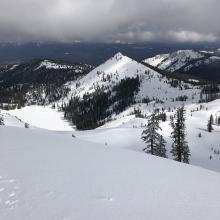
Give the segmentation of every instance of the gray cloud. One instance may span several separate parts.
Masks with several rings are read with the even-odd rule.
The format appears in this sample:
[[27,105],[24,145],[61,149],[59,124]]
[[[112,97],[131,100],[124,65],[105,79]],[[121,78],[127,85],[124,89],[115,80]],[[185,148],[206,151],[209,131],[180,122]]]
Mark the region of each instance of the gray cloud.
[[213,42],[220,40],[220,30],[219,26],[220,18],[220,0],[199,0],[195,1],[191,0],[0,0],[0,41],[58,41],[71,42],[76,40],[97,41],[131,41],[129,42],[162,41],[191,42]]

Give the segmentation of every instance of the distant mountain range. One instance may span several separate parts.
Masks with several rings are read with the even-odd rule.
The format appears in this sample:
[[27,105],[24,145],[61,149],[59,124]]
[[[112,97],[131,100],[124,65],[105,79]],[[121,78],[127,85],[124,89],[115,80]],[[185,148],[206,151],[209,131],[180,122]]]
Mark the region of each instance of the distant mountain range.
[[[52,104],[64,113],[65,118],[80,129],[89,129],[98,127],[113,119],[127,109],[132,113],[138,104],[140,109],[142,105],[149,105],[149,108],[169,108],[185,103],[198,103],[203,97],[203,93],[210,93],[209,89],[204,90],[205,83],[189,76],[181,77],[173,72],[179,71],[187,66],[191,63],[199,62],[199,60],[208,60],[210,64],[214,56],[205,53],[188,50],[158,56],[146,60],[142,63],[136,61],[120,53],[118,53],[96,68],[87,64],[75,64],[68,62],[52,60],[35,60],[19,64],[1,65],[0,70],[0,103],[7,103],[13,106],[5,106],[8,108],[20,107],[33,104],[42,105],[47,105]],[[218,88],[212,89],[211,93],[218,94]],[[209,99],[213,100],[217,96],[213,96]]]
[[73,81],[91,71],[94,67],[90,65],[82,64],[74,64],[69,62],[49,60],[34,60],[26,62],[20,64],[16,64],[0,65],[0,103],[15,103],[21,106],[28,104],[32,104],[36,103],[42,105],[51,103],[60,99],[65,96],[68,92],[64,85],[66,82]]
[[177,51],[172,53],[156,55],[156,56],[149,58],[143,60],[143,62],[148,64],[161,70],[163,70],[169,73],[177,73],[186,74],[203,79],[212,80],[216,80],[220,81],[220,50],[199,51],[191,50],[179,50]]

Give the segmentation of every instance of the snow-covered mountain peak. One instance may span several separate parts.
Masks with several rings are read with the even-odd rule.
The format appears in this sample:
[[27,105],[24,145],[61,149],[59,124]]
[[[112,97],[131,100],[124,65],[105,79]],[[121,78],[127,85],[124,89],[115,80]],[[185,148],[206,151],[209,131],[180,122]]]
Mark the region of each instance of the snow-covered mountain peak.
[[122,59],[124,59],[122,58],[127,56],[125,56],[120,52],[117,53],[111,58],[114,59],[118,61]]
[[130,62],[135,62],[135,61],[119,52],[120,53],[115,54],[113,57],[108,60],[103,64],[98,67],[100,69],[101,69],[106,72],[106,71],[109,72],[114,72],[114,68],[116,70],[120,68],[124,65],[128,65],[126,64]]
[[143,62],[147,63],[160,69],[165,70],[169,72],[174,72],[180,69],[185,66],[190,62],[198,60],[204,58],[205,56],[203,53],[195,51],[196,50],[180,50],[167,54],[158,55],[154,57],[143,60]]
[[176,73],[187,74],[193,76],[195,76],[201,79],[210,80],[219,80],[220,55],[219,53],[220,51],[215,49],[211,49],[213,50],[204,50],[200,51],[192,50],[180,50],[173,52],[169,54],[162,54],[143,60],[143,63],[146,63],[152,66],[156,67],[169,73]]
[[[103,92],[112,91],[113,88],[118,85],[124,80],[137,78],[140,80],[139,91],[136,97],[138,101],[148,97],[150,101],[157,98],[164,102],[168,100],[175,99],[185,94],[190,99],[194,98],[194,94],[197,90],[188,85],[186,86],[192,89],[183,90],[179,88],[173,88],[170,84],[171,82],[165,77],[156,71],[118,52],[117,54],[105,62],[77,81],[67,83],[66,85],[70,90],[69,96],[67,97],[67,101],[74,96],[78,96],[82,98],[85,94],[92,94],[96,91],[102,90]],[[184,87],[184,83],[181,85]]]
[[151,71],[156,74],[156,72],[147,67],[140,63],[126,56],[125,56],[121,53],[117,53],[117,54],[93,70],[88,74],[76,82],[72,82],[66,85],[73,91],[74,95],[77,95],[75,94],[82,96],[86,93],[92,93],[98,88],[108,88],[112,87],[117,84],[123,79],[128,78],[134,78],[138,76],[136,75],[142,75],[147,71]]

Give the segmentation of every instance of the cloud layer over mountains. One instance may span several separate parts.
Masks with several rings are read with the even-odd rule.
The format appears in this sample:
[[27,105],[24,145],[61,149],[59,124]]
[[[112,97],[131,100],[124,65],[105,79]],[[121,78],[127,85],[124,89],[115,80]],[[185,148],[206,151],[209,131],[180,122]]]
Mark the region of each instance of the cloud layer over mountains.
[[115,41],[138,42],[152,41],[169,42],[214,42],[220,40],[220,28],[219,30],[220,15],[219,11],[220,7],[220,0],[199,0],[195,1],[191,0],[79,0],[0,0],[0,41],[52,41],[71,42],[76,40],[97,41]]

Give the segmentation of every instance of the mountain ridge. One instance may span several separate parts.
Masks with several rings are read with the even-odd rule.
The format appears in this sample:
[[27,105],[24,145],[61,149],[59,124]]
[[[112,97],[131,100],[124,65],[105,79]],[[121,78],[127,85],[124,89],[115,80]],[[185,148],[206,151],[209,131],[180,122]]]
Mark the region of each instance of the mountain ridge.
[[167,72],[168,73],[179,73],[183,74],[190,75],[206,80],[219,80],[220,62],[220,56],[217,50],[211,51],[206,51],[186,50],[179,50],[169,54],[165,54],[157,55],[153,57],[149,58],[143,60],[143,62],[155,67],[156,67]]

